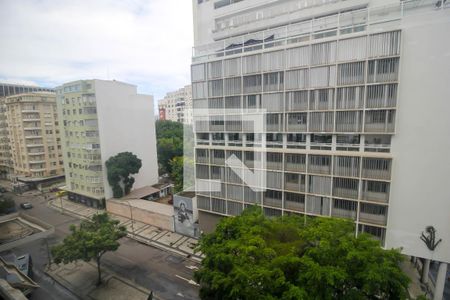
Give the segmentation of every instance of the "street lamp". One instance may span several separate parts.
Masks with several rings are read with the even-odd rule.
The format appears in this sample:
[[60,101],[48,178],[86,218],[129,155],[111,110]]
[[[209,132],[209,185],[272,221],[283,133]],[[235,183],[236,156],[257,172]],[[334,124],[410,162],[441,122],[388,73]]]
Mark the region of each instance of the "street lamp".
[[130,209],[131,225],[132,230],[133,238],[136,238],[134,228],[134,223],[132,211],[132,207],[128,200],[124,200],[128,205]]

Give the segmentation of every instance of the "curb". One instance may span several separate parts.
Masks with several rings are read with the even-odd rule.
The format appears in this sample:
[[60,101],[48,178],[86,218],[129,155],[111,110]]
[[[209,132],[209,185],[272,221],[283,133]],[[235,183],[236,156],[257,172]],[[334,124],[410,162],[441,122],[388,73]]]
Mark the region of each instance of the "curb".
[[188,253],[181,250],[176,250],[170,247],[164,245],[155,241],[150,240],[150,241],[146,239],[139,236],[133,236],[133,234],[129,233],[126,235],[131,239],[135,240],[143,244],[168,252],[181,256],[186,259],[190,260],[196,263],[200,263],[202,261],[201,258],[199,258],[193,255]]
[[[81,299],[94,299],[90,295],[97,287],[95,286],[86,292],[88,294],[82,294],[77,290],[72,287],[69,282],[62,277],[56,274],[51,273],[47,270],[44,270],[44,273],[51,278],[56,282],[69,291],[77,297]],[[120,281],[121,281],[137,290],[138,290],[146,294],[152,292],[152,291],[133,282],[113,272],[106,267],[102,266],[104,276],[102,284],[106,284],[110,279],[115,278]],[[153,299],[160,300],[165,300],[157,295],[153,294]],[[96,268],[96,266],[91,262],[85,262],[88,264]]]

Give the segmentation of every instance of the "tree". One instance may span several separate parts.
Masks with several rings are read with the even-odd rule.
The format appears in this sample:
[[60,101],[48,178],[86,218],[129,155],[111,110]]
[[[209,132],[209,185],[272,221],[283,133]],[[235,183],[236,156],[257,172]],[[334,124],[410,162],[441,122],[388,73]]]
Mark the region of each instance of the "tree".
[[260,208],[255,207],[244,211],[241,216],[222,219],[214,232],[201,238],[198,249],[205,255],[200,268],[195,274],[195,279],[201,284],[200,295],[201,299],[406,299],[409,279],[399,268],[402,257],[398,250],[383,250],[377,241],[367,234],[360,234],[356,238],[354,224],[349,220],[330,218],[311,218],[292,216],[273,218],[264,217]]
[[171,173],[170,175],[174,182],[174,192],[176,193],[183,190],[185,185],[189,187],[193,186],[193,176],[189,176],[194,173],[193,172],[194,161],[190,158],[178,156],[171,159],[170,162]]
[[125,195],[129,193],[135,181],[131,174],[137,174],[142,166],[142,161],[135,155],[130,152],[121,152],[115,156],[111,157],[106,161],[107,173],[108,182],[112,188],[114,198],[120,198]]
[[101,285],[101,259],[104,254],[109,251],[116,251],[120,245],[118,240],[126,235],[126,228],[123,226],[119,226],[119,221],[111,219],[107,213],[93,215],[91,220],[82,221],[78,228],[74,225],[70,226],[71,234],[63,239],[62,243],[53,247],[52,252],[54,262],[58,264],[62,262],[65,264],[78,260],[83,260],[87,262],[91,260],[95,260],[97,264],[98,276],[97,285]]
[[0,196],[0,214],[7,214],[13,212],[15,209],[15,201],[8,195],[2,195],[4,196]]
[[176,122],[164,120],[156,121],[156,130],[157,144],[158,162],[162,173],[171,172],[170,161],[175,157],[179,156],[183,156],[183,124]]
[[182,156],[178,156],[171,159],[170,162],[171,173],[171,177],[174,181],[174,193],[177,193],[183,190],[183,179],[184,167],[183,169],[184,163],[184,159]]

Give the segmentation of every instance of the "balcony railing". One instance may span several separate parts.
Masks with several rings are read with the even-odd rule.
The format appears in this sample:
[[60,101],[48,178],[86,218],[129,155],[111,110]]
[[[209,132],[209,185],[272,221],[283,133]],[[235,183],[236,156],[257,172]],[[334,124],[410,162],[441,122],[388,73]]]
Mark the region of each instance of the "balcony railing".
[[266,206],[279,207],[283,206],[282,205],[282,200],[280,199],[278,199],[266,197],[265,196],[263,204]]
[[348,198],[357,199],[358,197],[358,190],[352,189],[348,189],[344,188],[334,187],[333,190],[333,195],[336,196]]
[[272,170],[281,170],[282,168],[282,164],[283,163],[279,162],[266,161],[266,168]]
[[305,172],[306,170],[306,164],[287,163],[286,163],[285,166],[285,170],[288,171],[301,172]]
[[390,178],[390,170],[385,170],[367,169],[363,168],[362,173],[362,177],[365,178],[384,179],[389,180]]
[[332,214],[330,214],[334,217],[345,218],[349,218],[355,220],[356,218],[356,211],[343,209],[335,208],[332,209]]
[[331,166],[323,166],[311,164],[309,164],[308,168],[308,172],[312,173],[323,174],[330,174],[331,170]]
[[359,221],[369,223],[381,225],[386,225],[387,217],[386,215],[379,215],[361,212],[360,212],[359,217]]
[[378,202],[383,203],[387,203],[389,198],[389,194],[387,193],[379,192],[363,191],[362,195],[362,199],[370,201]]
[[305,185],[303,184],[292,182],[287,182],[286,180],[285,185],[285,189],[291,191],[300,192],[304,192],[305,190]]
[[303,212],[304,212],[305,206],[305,204],[304,203],[289,201],[286,200],[285,203],[285,207],[283,208],[288,209]]
[[[286,15],[283,20],[289,20],[290,25],[262,31],[231,38],[226,38],[220,41],[204,45],[201,45],[193,48],[193,61],[200,61],[254,50],[303,41],[315,40],[335,35],[344,35],[358,31],[371,30],[371,31],[386,27],[386,23],[392,23],[400,20],[404,14],[409,13],[415,10],[428,7],[434,10],[436,1],[427,0],[423,1],[416,0],[402,1],[400,3],[346,12],[324,17],[313,19],[295,24],[295,18],[298,13],[293,10],[286,11]],[[235,19],[227,25],[221,25],[214,32],[224,31],[223,37],[226,37],[225,32],[241,27],[257,25],[258,22],[264,22],[264,16],[260,16],[254,21],[251,17],[248,21],[243,21],[241,15],[231,17]],[[273,9],[268,11],[270,18],[273,14]],[[423,14],[426,10],[420,12]],[[248,32],[252,30],[245,30]]]

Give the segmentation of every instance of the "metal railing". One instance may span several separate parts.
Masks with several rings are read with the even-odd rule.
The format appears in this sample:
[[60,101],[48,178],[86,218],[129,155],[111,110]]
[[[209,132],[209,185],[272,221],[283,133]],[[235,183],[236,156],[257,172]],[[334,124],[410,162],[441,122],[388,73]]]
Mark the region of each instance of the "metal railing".
[[[393,4],[377,7],[366,8],[313,19],[278,27],[273,29],[265,30],[226,39],[216,42],[193,47],[192,58],[193,63],[210,59],[282,45],[291,44],[299,42],[315,40],[334,36],[345,35],[351,33],[363,31],[370,31],[379,27],[384,28],[386,23],[399,21],[403,16],[416,13],[417,9],[422,14],[434,10],[444,9],[450,7],[450,3],[443,3],[436,0],[410,0],[408,1],[401,1],[397,4]],[[236,28],[265,20],[264,15],[257,18],[239,22],[233,21],[233,25],[225,26],[219,30],[216,29],[215,32],[223,32]],[[293,15],[296,12],[292,10],[287,10],[285,14]],[[237,16],[233,18],[242,18],[242,16]],[[332,3],[337,1],[326,1]],[[426,8],[430,8],[427,12]]]

